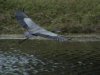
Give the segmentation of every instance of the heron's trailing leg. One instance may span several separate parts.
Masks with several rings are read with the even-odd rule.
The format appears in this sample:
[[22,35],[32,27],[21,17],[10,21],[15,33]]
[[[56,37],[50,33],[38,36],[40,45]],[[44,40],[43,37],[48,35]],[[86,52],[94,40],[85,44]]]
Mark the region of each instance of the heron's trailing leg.
[[26,38],[18,42],[20,44],[24,42],[30,38]]
[[33,36],[28,32],[25,32],[24,34],[26,38],[20,41],[19,40],[19,44],[23,43],[24,42]]

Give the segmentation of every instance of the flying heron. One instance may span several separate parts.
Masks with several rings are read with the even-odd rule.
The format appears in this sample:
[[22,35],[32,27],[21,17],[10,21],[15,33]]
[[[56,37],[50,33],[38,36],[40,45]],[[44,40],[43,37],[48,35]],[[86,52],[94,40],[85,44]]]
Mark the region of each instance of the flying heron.
[[57,34],[49,31],[39,26],[39,25],[32,21],[32,19],[28,17],[25,13],[21,11],[17,11],[16,14],[16,16],[15,16],[17,20],[21,25],[21,26],[27,30],[27,32],[25,32],[25,35],[27,39],[33,36],[39,36],[50,39],[59,41],[63,41],[70,40],[68,39],[63,36]]

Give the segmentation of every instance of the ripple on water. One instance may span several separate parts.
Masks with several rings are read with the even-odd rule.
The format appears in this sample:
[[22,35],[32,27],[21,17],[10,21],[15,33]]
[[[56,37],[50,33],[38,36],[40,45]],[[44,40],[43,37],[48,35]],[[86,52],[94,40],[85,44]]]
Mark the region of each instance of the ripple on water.
[[[61,63],[55,62],[52,60],[45,59],[45,61],[42,59],[40,59],[37,57],[36,56],[21,52],[20,50],[16,50],[7,52],[0,51],[0,75],[37,75],[41,74],[39,75],[45,75],[40,73],[46,73],[44,72],[49,73],[50,73],[49,75],[53,73],[57,75],[64,75],[69,74],[70,71],[71,75],[73,72],[73,74],[77,72],[75,71],[85,70],[90,67],[91,69],[91,66],[95,63],[88,61],[88,63],[82,62],[84,61],[79,61],[71,63],[65,62],[67,63]],[[13,49],[12,47],[11,49]]]
[[0,51],[0,75],[30,75],[30,73],[36,75],[40,72],[51,72],[55,71],[58,67],[59,63],[54,63],[50,61],[48,62],[44,62],[33,55],[28,55],[30,54],[21,53],[19,50],[18,53],[16,49],[15,51],[11,52],[6,52]]

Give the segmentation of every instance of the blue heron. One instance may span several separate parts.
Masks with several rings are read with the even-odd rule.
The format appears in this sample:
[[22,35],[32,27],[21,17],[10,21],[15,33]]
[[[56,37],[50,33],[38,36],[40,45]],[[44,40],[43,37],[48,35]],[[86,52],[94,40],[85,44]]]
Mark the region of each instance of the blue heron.
[[17,20],[21,25],[21,26],[27,30],[27,32],[25,32],[25,35],[27,39],[33,36],[39,36],[50,39],[54,40],[63,41],[70,40],[68,39],[63,36],[57,34],[49,31],[41,27],[37,24],[31,20],[32,19],[28,17],[25,13],[21,11],[17,11],[16,14],[16,16],[15,16]]

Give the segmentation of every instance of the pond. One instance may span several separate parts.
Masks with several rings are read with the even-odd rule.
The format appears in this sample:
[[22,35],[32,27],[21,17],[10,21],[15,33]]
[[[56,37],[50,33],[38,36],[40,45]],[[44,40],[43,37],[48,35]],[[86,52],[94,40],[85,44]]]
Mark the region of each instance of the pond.
[[100,42],[65,42],[59,42],[47,40],[28,40],[22,43],[20,43],[18,42],[22,40],[0,40],[0,75],[100,75],[100,63]]

